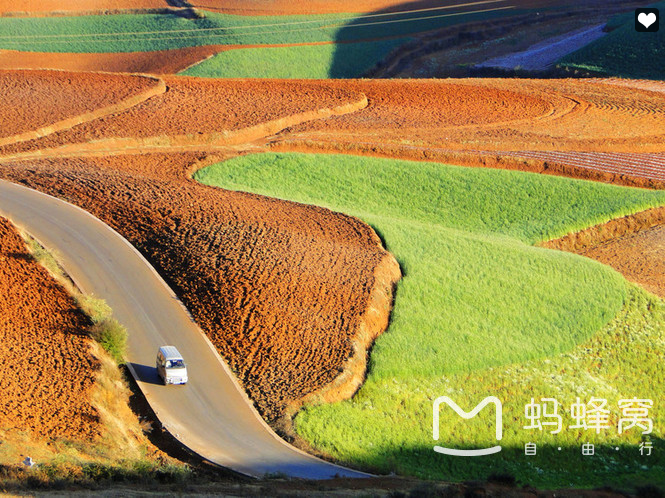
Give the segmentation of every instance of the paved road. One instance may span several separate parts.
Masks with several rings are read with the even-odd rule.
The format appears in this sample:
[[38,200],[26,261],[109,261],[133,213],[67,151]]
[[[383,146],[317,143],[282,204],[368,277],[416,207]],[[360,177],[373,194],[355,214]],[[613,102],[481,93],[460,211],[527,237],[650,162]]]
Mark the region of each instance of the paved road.
[[[363,477],[367,475],[325,462],[293,448],[275,435],[257,414],[246,395],[239,387],[228,367],[209,341],[192,320],[184,307],[140,253],[115,231],[88,213],[68,203],[27,188],[0,180],[0,213],[28,231],[46,247],[57,252],[62,266],[84,292],[106,300],[113,310],[115,318],[125,326],[129,333],[128,362],[138,384],[163,425],[179,440],[200,455],[218,464],[248,475],[261,476],[267,473],[282,473],[294,477],[324,479],[336,476]],[[189,383],[184,386],[162,386],[155,371],[155,359],[158,347],[167,344],[176,345],[188,364]]]

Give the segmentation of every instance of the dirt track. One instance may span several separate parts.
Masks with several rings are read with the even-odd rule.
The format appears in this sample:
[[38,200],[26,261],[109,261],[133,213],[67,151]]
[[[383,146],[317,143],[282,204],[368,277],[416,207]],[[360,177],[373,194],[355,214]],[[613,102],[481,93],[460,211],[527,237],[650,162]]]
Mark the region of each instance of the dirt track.
[[[189,174],[202,164],[242,152],[264,150],[269,143],[284,148],[315,149],[316,143],[334,151],[356,146],[363,153],[387,153],[399,157],[409,146],[425,151],[443,147],[460,154],[516,152],[552,148],[586,153],[593,150],[647,151],[662,155],[665,129],[663,93],[590,81],[457,80],[453,81],[294,81],[202,80],[174,77],[166,78],[167,91],[129,109],[36,140],[3,147],[0,154],[49,150],[50,158],[26,160],[0,160],[0,176],[70,200],[110,224],[142,251],[179,294],[203,329],[228,360],[257,406],[269,418],[277,418],[301,399],[329,385],[344,369],[354,377],[328,395],[350,394],[362,377],[366,345],[387,326],[392,283],[399,277],[394,261],[381,247],[377,235],[360,220],[319,208],[202,186],[189,179]],[[308,115],[276,135],[234,148],[211,145],[211,138],[255,127],[254,139],[272,131],[264,127],[265,121],[289,122],[295,115]],[[162,137],[161,153],[141,154],[140,138]],[[613,182],[617,174],[572,169],[570,175],[610,174],[595,179]],[[320,109],[335,107],[346,109],[342,114],[321,119]],[[381,311],[371,320],[368,310],[372,307]],[[85,150],[89,157],[74,157]]]
[[81,440],[98,438],[102,430],[96,410],[90,404],[91,391],[99,365],[90,352],[91,339],[87,335],[88,322],[64,289],[57,284],[47,271],[32,259],[16,229],[5,218],[0,218],[0,428],[27,431],[34,437],[47,440],[62,437]]

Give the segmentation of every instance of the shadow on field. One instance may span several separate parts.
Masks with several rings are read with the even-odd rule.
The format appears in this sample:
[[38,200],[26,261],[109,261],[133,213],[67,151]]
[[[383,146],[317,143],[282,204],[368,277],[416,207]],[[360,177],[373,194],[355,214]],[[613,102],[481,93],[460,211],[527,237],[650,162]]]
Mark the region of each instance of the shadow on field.
[[[398,4],[391,7],[363,14],[359,16],[339,29],[335,38],[336,47],[329,73],[329,78],[341,78],[358,77],[380,67],[386,58],[399,50],[401,46],[412,40],[413,35],[461,24],[505,17],[515,15],[515,9],[504,9],[503,3],[489,0],[480,0],[476,2],[464,2],[460,0],[435,1],[431,0],[420,0]],[[358,74],[358,68],[364,66],[365,70]]]

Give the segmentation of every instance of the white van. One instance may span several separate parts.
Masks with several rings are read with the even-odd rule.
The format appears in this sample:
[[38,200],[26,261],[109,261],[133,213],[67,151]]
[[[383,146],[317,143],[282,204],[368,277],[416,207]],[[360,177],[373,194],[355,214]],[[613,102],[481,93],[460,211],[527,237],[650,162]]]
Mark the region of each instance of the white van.
[[156,366],[158,374],[163,380],[165,385],[172,384],[185,384],[188,380],[186,365],[181,355],[174,346],[163,346],[159,348],[156,361]]

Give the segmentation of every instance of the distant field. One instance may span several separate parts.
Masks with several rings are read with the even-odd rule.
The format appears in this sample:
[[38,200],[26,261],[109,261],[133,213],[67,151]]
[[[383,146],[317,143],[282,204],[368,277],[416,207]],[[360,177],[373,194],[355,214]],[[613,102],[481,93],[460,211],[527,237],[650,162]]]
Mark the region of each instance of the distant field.
[[[512,404],[533,386],[557,390],[537,392],[541,396],[569,393],[571,379],[551,380],[548,375],[537,382],[517,367],[496,382],[492,378],[498,366],[534,361],[570,351],[602,329],[618,313],[626,300],[626,284],[622,277],[604,265],[574,255],[535,248],[530,244],[652,206],[665,204],[665,193],[507,171],[468,169],[437,164],[345,156],[284,154],[262,154],[235,159],[200,170],[194,178],[204,183],[329,207],[359,217],[372,225],[398,259],[405,275],[398,288],[390,328],[376,343],[372,351],[368,381],[353,401],[307,409],[296,421],[299,432],[322,449],[347,462],[428,477],[460,479],[489,474],[496,461],[479,460],[474,467],[458,468],[459,460],[438,458],[431,450],[431,401],[437,396],[457,392],[461,402],[495,387]],[[456,430],[455,443],[462,446],[487,439],[490,432],[486,426],[473,441]],[[551,474],[536,476],[544,485],[561,481],[561,466]],[[529,469],[520,473],[506,460],[500,465],[524,478]],[[520,440],[512,437],[509,446]],[[520,458],[512,458],[514,467]]]
[[303,46],[237,49],[221,52],[181,73],[185,75],[220,78],[353,78],[361,76],[398,46],[406,41],[406,39],[393,39],[380,41],[345,44],[311,45]]
[[329,155],[265,154],[234,159],[197,172],[196,179],[205,183],[323,206],[362,218],[377,230],[400,263],[406,276],[399,286],[390,332],[378,341],[373,354],[373,374],[384,378],[408,373],[422,375],[445,374],[535,358],[567,350],[590,337],[616,314],[625,295],[623,279],[609,268],[573,255],[534,248],[531,244],[665,202],[665,193],[641,190],[514,172],[444,166],[439,164]]
[[[634,30],[634,12],[614,17],[607,25],[614,29],[608,35],[561,59],[559,65],[566,67],[591,71],[603,75],[627,78],[660,79],[665,79],[665,30],[662,26],[657,33],[639,33]],[[652,5],[659,9],[662,15],[665,11],[665,1]]]
[[173,14],[156,14],[38,18],[0,18],[0,48],[42,52],[119,52],[152,51],[211,44],[277,44],[365,40],[387,37],[397,37],[460,23],[489,19],[521,13],[515,9],[498,10],[490,5],[476,12],[462,9],[437,11],[428,15],[416,14],[388,15],[378,18],[364,18],[356,14],[299,15],[287,16],[240,16],[201,11],[205,17],[201,19],[189,19]]
[[169,6],[167,0],[68,0],[66,3],[61,0],[0,0],[0,14],[7,12],[44,13],[71,11],[97,11],[121,9],[138,9],[165,8]]

